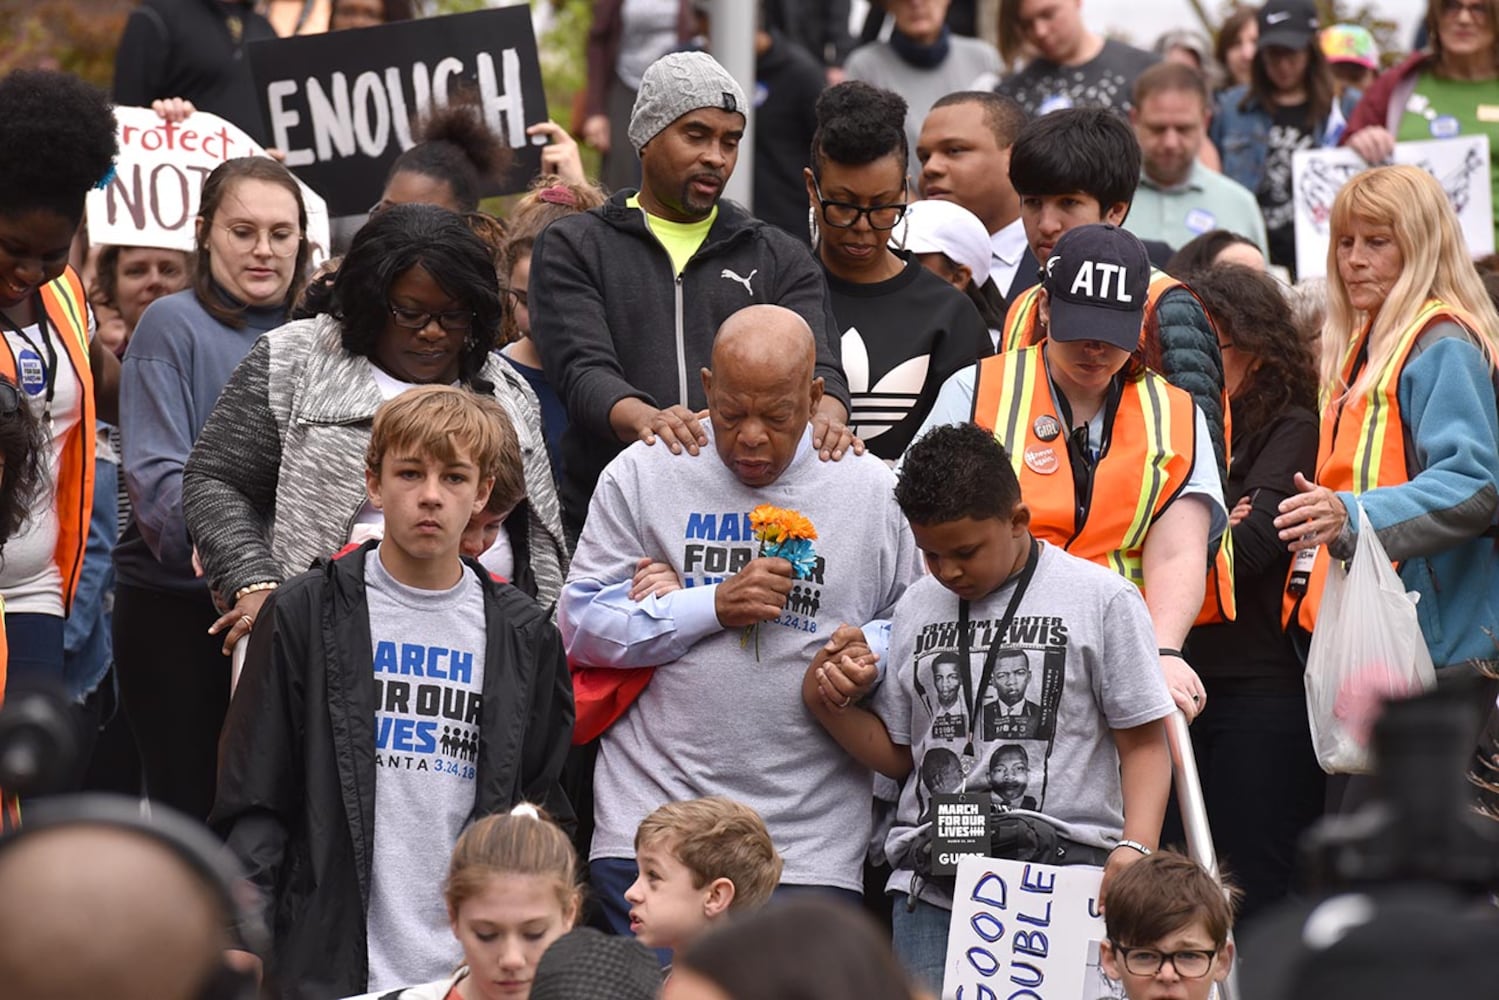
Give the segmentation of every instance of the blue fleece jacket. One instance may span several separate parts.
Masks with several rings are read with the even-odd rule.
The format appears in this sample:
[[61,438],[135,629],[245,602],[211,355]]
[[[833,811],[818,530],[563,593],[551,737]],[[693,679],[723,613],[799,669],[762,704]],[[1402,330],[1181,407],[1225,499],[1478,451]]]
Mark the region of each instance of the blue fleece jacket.
[[[1409,482],[1372,489],[1358,497],[1390,558],[1400,563],[1400,576],[1408,590],[1419,593],[1418,620],[1437,668],[1499,656],[1488,632],[1499,635],[1499,557],[1495,539],[1482,534],[1493,524],[1499,502],[1499,425],[1493,372],[1478,349],[1454,323],[1436,325],[1418,340],[1400,375],[1397,391],[1403,424]],[[1354,493],[1340,491],[1339,497],[1353,513]]]
[[262,333],[284,323],[285,310],[250,308],[242,313],[246,326],[237,330],[218,321],[205,310],[191,289],[158,299],[145,310],[133,334],[121,367],[120,422],[123,451],[121,468],[132,504],[131,518],[114,553],[119,583],[177,592],[201,591],[207,585],[193,574],[190,541],[182,510],[182,471],[192,447],[232,372]]

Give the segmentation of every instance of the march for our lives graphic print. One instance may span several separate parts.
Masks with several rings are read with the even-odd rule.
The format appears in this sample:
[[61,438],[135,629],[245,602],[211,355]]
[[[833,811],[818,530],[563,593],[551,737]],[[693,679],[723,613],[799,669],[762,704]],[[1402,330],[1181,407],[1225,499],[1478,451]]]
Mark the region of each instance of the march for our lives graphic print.
[[[703,586],[719,583],[741,570],[757,555],[759,544],[755,539],[748,512],[693,512],[687,515],[681,564],[684,587]],[[766,623],[810,633],[818,631],[817,616],[823,600],[822,592],[827,564],[820,554],[809,578],[795,581],[782,614],[776,619]]]
[[474,780],[482,705],[482,652],[434,645],[379,640],[374,649],[377,763],[380,767],[453,776],[464,781]]

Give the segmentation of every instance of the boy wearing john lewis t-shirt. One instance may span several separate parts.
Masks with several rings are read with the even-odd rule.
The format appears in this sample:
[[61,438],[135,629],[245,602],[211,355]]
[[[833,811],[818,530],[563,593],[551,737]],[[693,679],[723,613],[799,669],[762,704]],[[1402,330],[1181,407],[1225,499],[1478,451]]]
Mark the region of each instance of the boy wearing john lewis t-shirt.
[[[887,890],[895,896],[893,937],[897,955],[920,984],[940,990],[952,899],[952,879],[934,871],[932,815],[944,797],[963,792],[988,816],[989,855],[1058,864],[1092,864],[1104,867],[1104,897],[1115,872],[1155,849],[1171,780],[1163,719],[1175,709],[1161,674],[1152,625],[1139,591],[1123,578],[1034,538],[1009,458],[991,434],[966,423],[935,428],[907,451],[895,495],[931,572],[907,590],[893,611],[887,673],[869,710],[854,703],[859,681],[874,674],[868,650],[852,643],[835,657],[820,653],[804,679],[803,700],[844,749],[868,766],[898,780],[935,757],[960,763],[946,770],[942,787],[906,780],[885,849],[894,869]],[[937,665],[950,663],[954,651],[960,665],[962,726],[936,701]],[[1012,701],[1025,711],[985,710]]]
[[275,938],[267,977],[286,998],[344,996],[440,978],[461,961],[441,893],[451,848],[468,821],[526,801],[542,803],[557,817],[571,815],[557,783],[573,724],[571,688],[559,636],[536,603],[459,555],[463,530],[488,497],[500,460],[503,413],[492,401],[447,386],[410,389],[377,410],[365,459],[370,500],[385,516],[385,535],[284,583],[262,609],[221,743],[218,794],[211,820],[227,837],[274,916]]

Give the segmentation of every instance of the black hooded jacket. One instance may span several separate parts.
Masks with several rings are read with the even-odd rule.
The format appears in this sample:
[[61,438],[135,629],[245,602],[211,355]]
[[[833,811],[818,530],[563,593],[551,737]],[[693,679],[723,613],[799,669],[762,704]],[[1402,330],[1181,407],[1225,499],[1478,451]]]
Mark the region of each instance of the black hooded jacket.
[[[377,543],[371,542],[283,583],[263,606],[221,739],[217,796],[209,822],[227,840],[259,891],[274,944],[266,973],[277,997],[318,1000],[364,993],[368,980],[366,926],[370,889],[376,775],[375,686],[364,565]],[[570,678],[559,634],[540,607],[513,587],[497,582],[473,560],[464,562],[483,582],[487,641],[473,819],[505,810],[522,800],[537,803],[566,823],[573,816],[557,781],[570,743],[574,712]],[[424,844],[420,850],[449,850],[451,845]]]

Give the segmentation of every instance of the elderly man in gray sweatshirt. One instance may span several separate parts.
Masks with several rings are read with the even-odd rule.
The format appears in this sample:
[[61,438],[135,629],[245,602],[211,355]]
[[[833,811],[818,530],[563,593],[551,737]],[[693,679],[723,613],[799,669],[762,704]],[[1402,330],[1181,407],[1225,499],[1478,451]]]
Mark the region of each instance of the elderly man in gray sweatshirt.
[[[801,705],[801,684],[807,666],[840,625],[883,619],[920,571],[914,543],[893,498],[894,475],[874,456],[847,454],[838,462],[821,462],[812,442],[811,419],[822,393],[812,333],[800,315],[776,305],[754,305],[734,313],[720,328],[701,380],[710,416],[701,424],[709,444],[698,455],[674,455],[665,447],[636,443],[619,455],[601,475],[559,608],[559,622],[572,663],[605,668],[657,667],[640,696],[603,735],[595,773],[596,829],[590,854],[593,889],[611,923],[623,933],[629,924],[622,893],[635,877],[633,840],[638,822],[664,802],[723,794],[760,812],[785,860],[782,885],[823,887],[859,898],[870,821],[871,775],[839,750]],[[749,511],[763,504],[799,511],[818,529],[815,563],[798,571],[785,559],[762,557],[749,525]],[[682,587],[643,595],[634,578],[642,558],[670,565]],[[750,625],[759,631],[747,644],[741,640]]]

